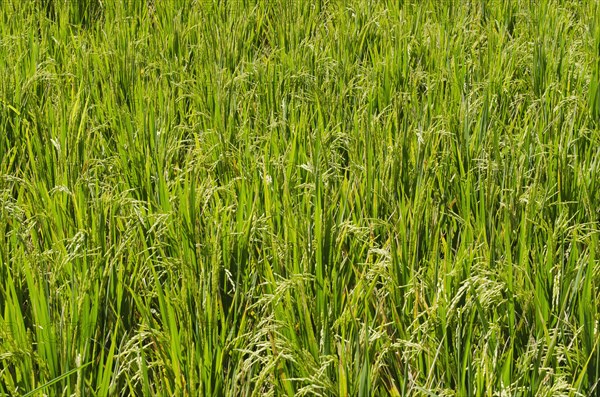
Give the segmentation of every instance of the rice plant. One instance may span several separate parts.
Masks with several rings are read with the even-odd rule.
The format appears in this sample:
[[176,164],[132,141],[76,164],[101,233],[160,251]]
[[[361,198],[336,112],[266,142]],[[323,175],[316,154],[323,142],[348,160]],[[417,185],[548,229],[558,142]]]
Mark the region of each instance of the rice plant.
[[600,1],[517,1],[268,0],[115,1],[3,0],[0,11],[0,396],[594,396],[600,394]]

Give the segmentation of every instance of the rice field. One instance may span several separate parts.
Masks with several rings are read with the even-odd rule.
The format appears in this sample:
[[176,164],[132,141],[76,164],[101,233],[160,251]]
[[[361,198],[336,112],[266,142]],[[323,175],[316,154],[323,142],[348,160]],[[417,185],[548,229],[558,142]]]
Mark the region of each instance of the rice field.
[[228,0],[1,0],[0,5],[0,396],[600,396],[600,0],[496,0]]

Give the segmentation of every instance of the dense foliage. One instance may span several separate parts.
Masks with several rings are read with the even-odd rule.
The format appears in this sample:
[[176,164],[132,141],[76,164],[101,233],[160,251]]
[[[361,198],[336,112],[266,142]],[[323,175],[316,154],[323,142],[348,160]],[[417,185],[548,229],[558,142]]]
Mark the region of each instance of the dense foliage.
[[284,0],[280,1],[2,0],[0,8],[0,396],[114,396],[391,395],[520,396],[597,395],[600,375],[600,226],[600,1]]

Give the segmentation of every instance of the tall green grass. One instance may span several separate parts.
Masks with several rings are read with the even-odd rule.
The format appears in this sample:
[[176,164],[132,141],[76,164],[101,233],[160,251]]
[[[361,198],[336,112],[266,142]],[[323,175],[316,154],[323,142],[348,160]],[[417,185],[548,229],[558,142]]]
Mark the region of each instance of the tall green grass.
[[122,1],[4,0],[0,14],[0,395],[15,396],[201,396],[371,396],[573,396],[598,395],[600,374],[599,315],[600,293],[600,3],[596,1],[266,1]]

